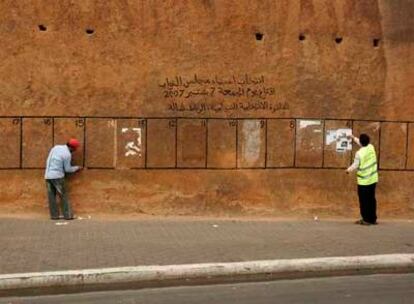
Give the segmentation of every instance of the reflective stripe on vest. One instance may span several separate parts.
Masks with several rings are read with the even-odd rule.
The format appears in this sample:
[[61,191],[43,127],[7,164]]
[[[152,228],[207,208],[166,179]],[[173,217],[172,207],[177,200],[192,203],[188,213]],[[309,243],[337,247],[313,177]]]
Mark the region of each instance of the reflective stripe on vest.
[[357,173],[357,179],[358,185],[370,185],[374,183],[378,182],[377,161],[375,150],[373,145],[369,144],[368,146],[362,148],[358,151],[360,159],[360,164]]

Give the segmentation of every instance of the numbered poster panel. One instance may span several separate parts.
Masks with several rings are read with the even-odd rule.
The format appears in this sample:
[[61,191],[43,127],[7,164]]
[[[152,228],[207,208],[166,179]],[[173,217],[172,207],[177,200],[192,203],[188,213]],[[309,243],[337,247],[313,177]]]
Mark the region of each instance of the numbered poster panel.
[[207,119],[178,119],[177,140],[177,168],[206,168],[207,152]]
[[22,157],[22,168],[45,168],[48,154],[53,145],[53,118],[24,118],[23,120]]
[[[357,121],[353,121],[353,134],[357,137],[358,137],[363,133],[367,134],[370,138],[370,142],[375,148],[375,150],[377,154],[378,160],[380,157],[379,142],[379,138],[381,123],[377,122]],[[352,157],[354,157],[356,152],[357,152],[360,147],[356,144],[353,145]]]
[[207,155],[208,161],[207,168],[236,168],[237,164],[236,153],[237,145],[236,147],[237,127],[237,120],[217,119],[210,119],[208,122],[208,151]]
[[177,119],[147,119],[147,168],[172,168],[176,167],[176,147],[177,125]]
[[414,123],[409,123],[408,126],[408,140],[407,159],[407,163],[406,168],[410,170],[414,170]]
[[145,149],[146,143],[146,120],[142,119],[119,119],[117,122],[117,155],[116,168],[123,169],[144,168],[145,166],[146,153]]
[[381,125],[380,148],[380,153],[381,157],[380,162],[380,168],[385,169],[404,169],[406,161],[407,133],[407,123],[382,122]]
[[289,119],[267,119],[267,168],[289,167],[293,167],[294,163],[295,132],[295,120]]
[[265,168],[266,142],[266,120],[243,119],[238,121],[238,168]]
[[8,144],[0,144],[0,168],[11,169],[20,167],[20,157],[21,127],[21,120],[18,118],[0,118],[0,142]]
[[324,146],[324,168],[346,168],[350,165],[351,161],[352,147],[352,140],[348,140],[346,135],[352,134],[352,121],[334,120],[326,120],[325,123]]
[[54,118],[54,145],[63,145],[67,143],[70,138],[76,138],[81,144],[80,148],[72,154],[72,165],[83,166],[84,162],[84,149],[85,151],[84,135],[85,119],[81,118]]
[[86,166],[89,168],[95,168],[99,169],[104,168],[115,168],[115,153],[116,131],[116,120],[112,119],[94,118],[88,118],[86,122]]
[[321,120],[307,120],[301,119],[297,120],[296,133],[296,167],[306,167],[317,168],[322,167],[323,157],[323,138],[324,122]]

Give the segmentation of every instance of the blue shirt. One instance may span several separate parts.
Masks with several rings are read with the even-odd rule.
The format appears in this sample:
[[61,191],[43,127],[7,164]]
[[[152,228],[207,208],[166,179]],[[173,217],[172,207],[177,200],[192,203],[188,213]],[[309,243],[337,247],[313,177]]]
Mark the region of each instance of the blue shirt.
[[65,177],[65,173],[72,173],[77,171],[81,168],[78,166],[72,166],[71,163],[72,156],[68,146],[66,145],[57,145],[52,148],[47,159],[46,166],[45,175],[45,179],[57,179]]

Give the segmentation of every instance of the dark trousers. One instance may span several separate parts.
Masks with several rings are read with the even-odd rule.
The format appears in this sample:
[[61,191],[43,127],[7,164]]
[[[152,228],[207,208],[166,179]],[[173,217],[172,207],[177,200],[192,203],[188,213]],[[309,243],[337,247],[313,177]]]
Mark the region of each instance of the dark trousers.
[[376,199],[375,195],[376,183],[373,184],[364,186],[360,185],[358,185],[358,193],[360,209],[360,213],[363,220],[369,223],[376,223],[377,218],[376,211]]
[[69,200],[68,199],[64,178],[59,179],[47,179],[46,182],[48,196],[50,215],[51,219],[55,219],[59,218],[59,210],[56,199],[56,195],[59,194],[63,207],[63,214],[65,219],[71,219],[73,216]]

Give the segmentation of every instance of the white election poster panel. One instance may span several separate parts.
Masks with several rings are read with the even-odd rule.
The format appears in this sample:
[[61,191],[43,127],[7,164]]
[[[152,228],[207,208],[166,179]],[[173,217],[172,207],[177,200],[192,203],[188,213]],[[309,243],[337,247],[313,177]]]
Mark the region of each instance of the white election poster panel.
[[343,152],[347,151],[352,150],[352,140],[350,137],[352,134],[352,130],[350,129],[338,129],[336,132],[336,151],[339,152]]

